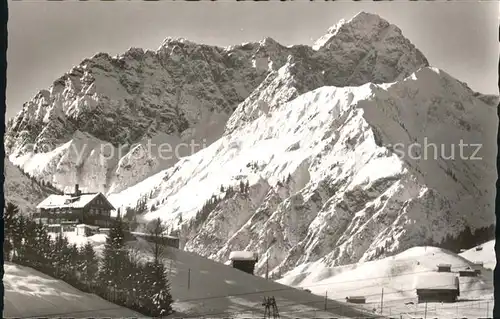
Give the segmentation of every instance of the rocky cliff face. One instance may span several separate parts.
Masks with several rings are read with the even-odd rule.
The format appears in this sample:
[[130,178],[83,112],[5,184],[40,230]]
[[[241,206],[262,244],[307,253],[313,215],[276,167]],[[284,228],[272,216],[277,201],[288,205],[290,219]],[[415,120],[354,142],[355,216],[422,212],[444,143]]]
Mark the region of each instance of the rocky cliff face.
[[[225,48],[198,45],[182,39],[167,39],[156,52],[134,49],[114,59],[102,53],[85,61],[26,104],[22,112],[9,122],[6,140],[11,160],[41,178],[48,178],[60,188],[78,183],[85,187],[107,191],[115,207],[133,206],[146,196],[149,210],[143,217],[149,219],[159,217],[180,230],[184,248],[225,263],[231,250],[256,250],[260,255],[257,271],[262,274],[267,260],[274,273],[281,273],[305,263],[323,258],[327,264],[337,265],[373,259],[426,243],[438,244],[458,234],[467,226],[475,229],[490,226],[493,222],[497,115],[493,97],[478,94],[443,71],[430,67],[426,59],[396,27],[376,15],[361,13],[347,21],[341,21],[311,47],[301,45],[285,47],[271,39]],[[159,149],[149,148],[148,141],[157,146],[163,143],[174,146],[191,141],[206,144],[180,158],[161,158]],[[41,145],[48,145],[52,148],[45,152]]]
[[288,102],[275,105],[274,109],[240,125],[207,148],[183,160],[173,167],[111,197],[115,203],[134,204],[134,194],[151,194],[148,203],[157,209],[146,214],[147,218],[162,217],[172,225],[179,225],[186,249],[223,262],[233,250],[257,250],[261,257],[257,271],[262,274],[268,258],[271,269],[276,273],[282,273],[302,264],[324,258],[327,264],[338,265],[373,259],[396,253],[417,245],[442,243],[448,238],[457,236],[469,226],[474,231],[491,225],[494,219],[493,204],[494,200],[496,135],[496,109],[475,96],[475,92],[443,71],[425,66],[401,81],[377,85],[370,83],[356,87],[324,87],[302,94]]
[[[401,33],[399,29],[376,15],[361,13],[334,31],[330,30],[326,40],[316,49],[301,45],[286,47],[269,38],[257,43],[249,43],[226,48],[195,44],[184,39],[166,39],[157,51],[131,49],[122,55],[115,57],[102,53],[84,61],[56,81],[49,89],[40,91],[33,99],[25,104],[22,111],[9,122],[5,142],[11,161],[39,179],[50,178],[54,185],[62,189],[77,183],[88,189],[118,192],[161,170],[173,166],[178,157],[192,154],[183,147],[180,155],[171,154],[160,156],[160,144],[167,142],[173,150],[180,143],[197,144],[197,150],[210,144],[222,135],[227,119],[237,107],[239,116],[233,116],[225,131],[231,131],[241,120],[250,119],[256,111],[247,107],[258,99],[260,104],[288,101],[297,95],[325,85],[342,86],[389,82],[401,79],[420,67],[428,64],[426,59]],[[288,71],[284,75],[278,72],[285,64]]]
[[5,179],[4,186],[4,199],[6,203],[9,202],[15,204],[19,208],[21,213],[28,214],[35,212],[36,207],[41,201],[54,192],[54,190],[49,187],[40,185],[35,179],[29,177],[7,159],[5,159],[4,170]]

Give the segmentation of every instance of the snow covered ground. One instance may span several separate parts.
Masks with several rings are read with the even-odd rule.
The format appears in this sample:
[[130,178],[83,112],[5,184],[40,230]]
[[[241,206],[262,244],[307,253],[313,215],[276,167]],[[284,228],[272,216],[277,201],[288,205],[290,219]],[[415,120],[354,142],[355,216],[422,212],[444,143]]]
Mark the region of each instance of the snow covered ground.
[[[81,235],[77,235],[76,232],[64,232],[64,234],[70,243],[71,244],[76,244],[80,247],[84,246],[87,242],[91,242],[94,248],[98,253],[102,251],[106,238],[106,234],[98,234],[91,236],[86,237]],[[56,238],[57,234],[58,233],[49,233],[50,237],[54,240]]]
[[[463,257],[472,262],[483,262],[483,266],[489,269],[494,270],[496,263],[495,242],[495,240],[492,240],[476,247],[470,249],[460,254]],[[477,247],[482,247],[482,249],[478,250]]]
[[3,280],[5,289],[4,308],[3,316],[7,318],[37,318],[41,316],[50,317],[71,317],[75,318],[102,317],[138,317],[141,315],[126,308],[110,303],[95,295],[82,292],[69,285],[30,268],[9,263],[5,263],[4,268],[5,273]]
[[[265,310],[262,304],[264,297],[275,297],[282,318],[309,317],[316,316],[324,318],[330,317],[334,314],[338,316],[363,316],[363,310],[359,310],[356,306],[347,305],[343,302],[330,301],[326,303],[328,311],[324,311],[325,302],[324,297],[319,296],[255,276],[253,276],[233,268],[207,259],[195,254],[172,248],[168,248],[165,253],[173,297],[176,301],[173,308],[178,312],[171,317],[194,317],[202,315],[206,318],[224,316],[230,314],[243,317],[262,316]],[[97,248],[103,244],[99,239],[106,236],[101,234],[90,237],[77,236],[71,233],[66,233],[70,243],[76,243],[82,245],[89,239]],[[150,245],[142,239],[128,244],[138,252],[138,257],[148,258]]]
[[[312,293],[323,296],[327,293],[329,298],[336,300],[344,300],[348,296],[365,296],[367,303],[365,307],[380,314],[382,292],[383,288],[383,314],[399,316],[424,316],[425,304],[417,304],[414,283],[420,274],[427,274],[435,272],[439,263],[451,264],[453,272],[473,266],[472,262],[458,255],[443,249],[432,247],[415,247],[397,255],[380,260],[331,268],[325,267],[321,261],[304,265],[289,272],[279,282],[288,285],[309,289]],[[493,309],[493,275],[491,270],[481,267],[481,275],[477,277],[460,277],[460,296],[458,302],[445,304],[437,303],[428,303],[427,308],[427,318],[437,317],[442,318],[462,317],[473,318],[490,316]]]

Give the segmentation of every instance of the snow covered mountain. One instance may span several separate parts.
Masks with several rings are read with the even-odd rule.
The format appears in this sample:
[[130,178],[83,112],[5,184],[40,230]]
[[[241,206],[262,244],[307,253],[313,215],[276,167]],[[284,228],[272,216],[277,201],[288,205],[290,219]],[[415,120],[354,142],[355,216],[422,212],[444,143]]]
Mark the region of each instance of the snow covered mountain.
[[[111,197],[112,202],[131,205],[143,194],[151,194],[148,204],[156,206],[156,210],[148,213],[147,218],[161,217],[174,223],[182,222],[182,237],[187,239],[184,248],[224,262],[232,250],[256,249],[260,255],[258,272],[263,273],[268,256],[271,269],[281,273],[301,264],[322,258],[331,266],[358,262],[396,253],[423,243],[438,245],[449,238],[458,236],[468,225],[472,231],[490,226],[493,222],[493,209],[495,174],[496,109],[475,98],[472,90],[443,71],[425,66],[402,81],[378,85],[370,83],[356,87],[323,87],[301,95],[289,102],[281,104],[234,130],[198,153],[182,160],[175,166]],[[241,115],[236,111],[229,122]],[[460,140],[464,146],[460,157]],[[476,154],[476,144],[482,145]]]
[[[459,235],[468,227],[473,231],[481,230],[493,224],[497,114],[496,109],[497,98],[478,94],[442,70],[430,67],[426,59],[396,27],[376,15],[361,12],[350,20],[338,23],[312,47],[300,45],[285,47],[268,38],[258,43],[222,48],[199,45],[183,40],[168,39],[156,52],[134,49],[115,59],[101,53],[85,61],[26,104],[21,112],[9,122],[6,143],[11,160],[25,170],[62,188],[78,183],[85,187],[107,191],[115,207],[133,206],[146,195],[149,210],[144,217],[148,219],[159,217],[180,230],[184,248],[222,262],[226,261],[231,251],[248,249],[259,252],[258,274],[264,274],[267,259],[273,274],[280,274],[306,263],[320,260],[329,267],[370,260],[398,253],[418,245],[439,245]],[[157,151],[143,153],[146,139],[176,145],[182,141],[206,141],[206,147],[181,159],[160,160]],[[116,148],[142,141],[142,146],[126,147],[121,155]],[[101,164],[103,154],[110,159]]]
[[[174,148],[181,143],[196,143],[200,149],[218,139],[222,134],[227,120],[239,103],[241,108],[253,103],[255,98],[281,102],[313,89],[326,85],[342,86],[390,82],[404,78],[419,67],[428,65],[427,60],[401,33],[397,27],[375,15],[362,13],[330,30],[320,46],[313,48],[302,45],[286,47],[269,38],[257,43],[250,43],[224,48],[196,44],[183,39],[167,38],[157,51],[131,49],[122,55],[115,57],[100,53],[84,61],[53,83],[49,89],[39,91],[9,123],[5,141],[10,160],[39,179],[47,180],[59,188],[73,187],[76,182],[86,189],[118,192],[176,163],[177,156],[159,156],[159,144],[167,142]],[[290,69],[292,59],[300,63],[280,77],[278,70],[284,66]],[[239,117],[234,116],[229,129],[237,125]],[[190,155],[183,147],[180,156]],[[297,76],[302,76],[300,83],[293,79]],[[151,140],[153,145],[147,146],[147,140]]]
[[37,205],[50,194],[54,194],[54,190],[49,187],[40,185],[35,179],[30,178],[17,167],[12,164],[6,157],[4,160],[4,172],[5,176],[4,187],[4,192],[5,202],[10,202],[18,206],[18,207],[22,213],[32,213]]

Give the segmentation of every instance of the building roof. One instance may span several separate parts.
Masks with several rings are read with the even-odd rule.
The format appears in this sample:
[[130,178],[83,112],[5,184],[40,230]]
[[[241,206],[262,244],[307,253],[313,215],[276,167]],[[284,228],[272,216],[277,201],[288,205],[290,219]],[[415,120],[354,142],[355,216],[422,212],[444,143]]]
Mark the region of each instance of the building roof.
[[[88,194],[83,194],[76,196],[72,194],[58,195],[53,194],[48,197],[40,203],[37,207],[38,209],[43,208],[47,209],[60,208],[83,208],[99,195],[101,195],[107,200],[105,196],[101,193],[90,193]],[[108,201],[108,203],[113,210],[114,208]]]
[[78,228],[83,228],[98,229],[101,227],[92,225],[85,224],[79,224],[75,226]]
[[438,264],[437,267],[444,267],[451,268],[451,264]]
[[256,253],[249,251],[234,251],[230,253],[229,258],[231,260],[257,260],[257,258]]
[[440,289],[449,290],[459,290],[459,279],[457,275],[452,273],[433,273],[431,274],[423,274],[417,277],[415,284],[415,289],[442,290]]
[[[130,234],[140,236],[154,236],[152,235],[147,233],[141,232],[137,232],[133,231],[135,232],[129,232]],[[178,240],[179,238],[174,236],[162,234],[161,236],[162,238],[173,239]],[[104,229],[106,228],[101,228]]]

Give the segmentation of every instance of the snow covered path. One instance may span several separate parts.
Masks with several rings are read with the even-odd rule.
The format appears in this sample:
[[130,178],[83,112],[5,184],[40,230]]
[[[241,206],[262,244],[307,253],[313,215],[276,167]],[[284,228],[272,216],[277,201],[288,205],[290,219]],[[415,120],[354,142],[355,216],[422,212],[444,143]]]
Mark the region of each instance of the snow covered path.
[[41,316],[48,317],[73,317],[71,318],[108,317],[114,318],[123,317],[145,317],[133,311],[106,301],[98,296],[82,292],[62,281],[50,277],[31,268],[17,265],[10,263],[5,263],[4,268],[4,284],[5,292],[3,317],[8,318],[37,318]]

